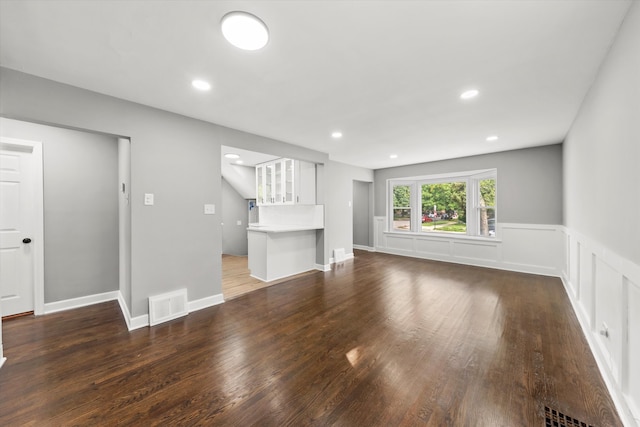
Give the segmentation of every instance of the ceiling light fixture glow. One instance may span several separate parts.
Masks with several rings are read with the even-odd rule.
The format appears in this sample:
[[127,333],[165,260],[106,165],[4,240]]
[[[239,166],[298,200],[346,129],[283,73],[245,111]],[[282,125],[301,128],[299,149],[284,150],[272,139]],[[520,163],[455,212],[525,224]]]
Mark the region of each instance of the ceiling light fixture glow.
[[227,14],[222,18],[221,29],[226,40],[233,45],[241,49],[253,51],[263,48],[267,43],[269,39],[269,33],[267,27],[262,20],[253,15],[246,12],[235,11]]
[[211,89],[211,85],[207,82],[202,80],[193,80],[192,82],[192,86],[197,89],[204,91],[207,91]]
[[241,160],[236,160],[235,164],[236,163],[237,164],[241,164],[245,163]]
[[232,153],[228,153],[223,157],[230,159],[239,159],[240,157],[239,155]]
[[332,138],[337,139],[341,138],[343,136],[342,132],[338,131],[335,131],[331,134]]
[[498,140],[498,136],[494,135],[493,135],[486,137],[486,141],[488,141],[489,142]]
[[461,99],[470,99],[476,97],[479,93],[479,91],[475,89],[471,89],[473,90],[468,90],[462,93],[460,96]]
[[393,154],[389,156],[391,158],[389,159],[394,159],[398,158],[398,155],[397,154]]

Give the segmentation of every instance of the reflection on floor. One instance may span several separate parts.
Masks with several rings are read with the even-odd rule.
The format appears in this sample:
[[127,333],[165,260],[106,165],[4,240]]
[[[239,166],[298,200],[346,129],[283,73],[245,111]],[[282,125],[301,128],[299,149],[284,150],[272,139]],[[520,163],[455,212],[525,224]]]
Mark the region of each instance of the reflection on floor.
[[250,276],[250,272],[248,268],[248,256],[238,256],[222,254],[222,288],[224,299],[229,300],[253,291],[267,287],[302,276],[318,272],[314,270],[297,275],[269,282],[264,282]]

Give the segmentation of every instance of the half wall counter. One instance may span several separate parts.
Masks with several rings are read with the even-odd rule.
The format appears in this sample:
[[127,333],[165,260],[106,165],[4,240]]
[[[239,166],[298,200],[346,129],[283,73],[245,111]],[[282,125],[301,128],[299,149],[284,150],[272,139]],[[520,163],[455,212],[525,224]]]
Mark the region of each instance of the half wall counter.
[[248,225],[248,264],[251,276],[260,280],[267,282],[316,269],[316,231],[324,228],[324,205],[306,205],[300,206],[261,207],[260,214],[260,223]]

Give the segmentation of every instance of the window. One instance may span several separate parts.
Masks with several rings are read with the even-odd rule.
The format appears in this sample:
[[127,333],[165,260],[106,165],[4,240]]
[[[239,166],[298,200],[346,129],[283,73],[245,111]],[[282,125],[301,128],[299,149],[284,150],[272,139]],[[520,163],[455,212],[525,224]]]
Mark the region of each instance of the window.
[[392,192],[393,198],[392,230],[403,231],[411,231],[411,198],[413,185],[409,184],[400,184],[394,184]]
[[431,233],[445,233],[455,235],[494,237],[496,232],[496,219],[497,207],[496,202],[497,170],[486,170],[451,174],[389,180],[390,220],[389,230],[400,232]]

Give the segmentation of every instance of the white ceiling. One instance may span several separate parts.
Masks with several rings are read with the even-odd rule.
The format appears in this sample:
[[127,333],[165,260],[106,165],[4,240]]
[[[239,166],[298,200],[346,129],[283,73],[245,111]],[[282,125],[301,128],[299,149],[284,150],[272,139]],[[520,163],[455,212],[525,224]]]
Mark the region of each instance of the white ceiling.
[[[334,160],[373,169],[562,142],[632,1],[619,0],[377,1],[266,1],[120,1],[0,0],[0,65],[113,96],[325,152]],[[250,52],[236,49],[223,39],[218,25],[222,16],[231,10],[244,10],[259,16],[269,27],[271,40],[263,50]],[[210,92],[198,92],[189,85],[194,78],[206,79],[214,86]],[[477,98],[464,102],[459,99],[460,92],[471,87],[481,90]],[[340,129],[345,136],[338,142],[329,133]],[[495,133],[501,138],[489,144],[484,138]]]

